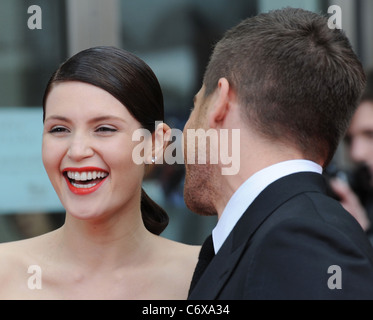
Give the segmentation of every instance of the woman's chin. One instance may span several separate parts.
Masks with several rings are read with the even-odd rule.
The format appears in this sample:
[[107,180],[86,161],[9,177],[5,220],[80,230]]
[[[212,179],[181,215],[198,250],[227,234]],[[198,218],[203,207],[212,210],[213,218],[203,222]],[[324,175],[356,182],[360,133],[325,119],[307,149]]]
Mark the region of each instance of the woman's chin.
[[67,210],[66,211],[67,215],[68,215],[78,220],[89,221],[99,220],[102,216],[102,211],[100,211],[96,208],[71,208]]

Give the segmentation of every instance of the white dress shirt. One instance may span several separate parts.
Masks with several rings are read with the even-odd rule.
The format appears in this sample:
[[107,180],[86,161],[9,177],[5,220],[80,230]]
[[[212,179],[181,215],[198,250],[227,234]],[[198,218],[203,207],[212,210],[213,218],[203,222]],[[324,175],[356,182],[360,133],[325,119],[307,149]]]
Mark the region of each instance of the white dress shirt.
[[212,231],[212,235],[215,253],[217,253],[236,224],[246,210],[260,193],[273,182],[283,177],[294,173],[303,172],[313,172],[322,174],[322,167],[314,162],[306,160],[290,160],[284,162],[278,163],[259,171],[244,182],[235,192],[228,202],[216,226]]

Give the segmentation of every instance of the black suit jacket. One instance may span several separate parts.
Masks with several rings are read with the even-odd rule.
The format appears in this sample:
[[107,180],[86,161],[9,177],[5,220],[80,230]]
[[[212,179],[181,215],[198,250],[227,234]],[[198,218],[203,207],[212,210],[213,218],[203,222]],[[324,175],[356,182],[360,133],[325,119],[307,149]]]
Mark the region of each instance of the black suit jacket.
[[[361,227],[353,217],[343,209],[339,202],[326,195],[326,186],[323,176],[313,173],[297,173],[279,179],[266,188],[247,209],[207,268],[190,294],[189,299],[229,299],[373,299],[373,249]],[[341,284],[341,289],[335,288],[336,284]]]

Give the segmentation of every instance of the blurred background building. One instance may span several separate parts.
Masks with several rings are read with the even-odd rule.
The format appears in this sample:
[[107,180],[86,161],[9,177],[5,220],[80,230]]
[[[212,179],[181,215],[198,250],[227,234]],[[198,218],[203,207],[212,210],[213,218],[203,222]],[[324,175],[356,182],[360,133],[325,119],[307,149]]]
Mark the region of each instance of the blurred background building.
[[[0,242],[10,241],[32,237],[59,227],[64,222],[64,211],[45,173],[41,160],[42,112],[41,106],[44,89],[51,74],[68,57],[86,48],[98,45],[114,45],[132,52],[144,59],[156,73],[164,92],[166,121],[172,128],[183,129],[193,103],[193,97],[201,85],[202,76],[214,43],[226,30],[245,18],[262,12],[287,6],[297,7],[327,14],[330,5],[339,5],[342,10],[342,27],[346,32],[356,52],[367,70],[373,68],[373,19],[373,1],[367,0],[149,0],[0,0],[0,224]],[[216,223],[216,219],[197,216],[186,208],[183,197],[184,166],[175,164],[159,166],[144,183],[144,187],[152,198],[164,207],[170,215],[170,224],[163,235],[168,238],[193,244],[201,243]],[[28,7],[38,5],[42,11],[42,28],[30,30],[27,22],[32,15],[28,12]],[[346,165],[342,147],[336,157],[341,166]]]

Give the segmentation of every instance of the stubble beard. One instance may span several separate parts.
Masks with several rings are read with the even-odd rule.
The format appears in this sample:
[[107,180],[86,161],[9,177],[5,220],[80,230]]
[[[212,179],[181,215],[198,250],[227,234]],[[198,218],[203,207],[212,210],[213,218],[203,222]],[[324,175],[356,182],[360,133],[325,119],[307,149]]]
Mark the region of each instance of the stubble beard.
[[213,173],[210,165],[206,164],[194,164],[192,165],[186,165],[186,169],[184,189],[184,200],[187,207],[193,212],[203,216],[216,216],[217,214],[213,201],[215,192],[214,188],[213,177]]

